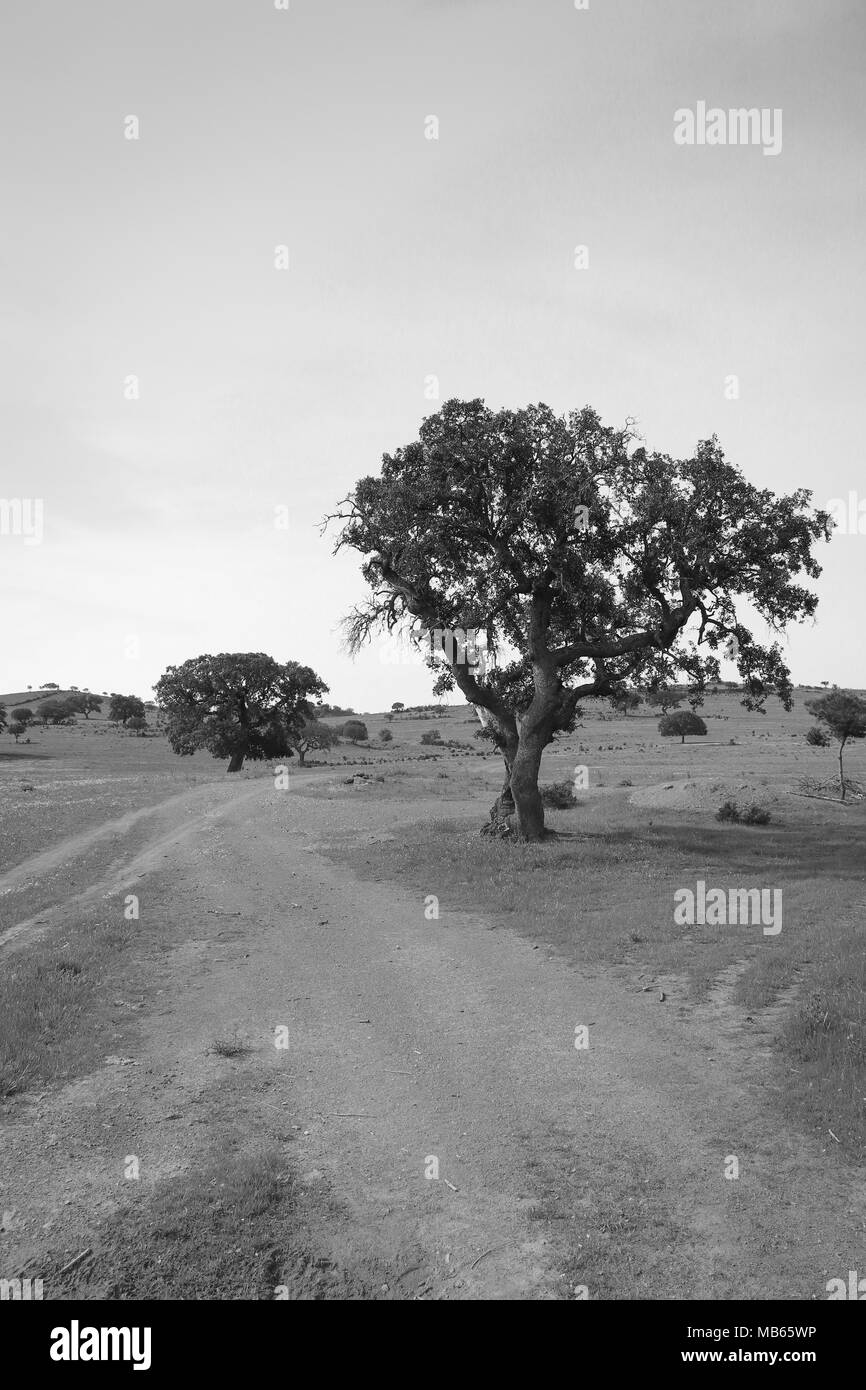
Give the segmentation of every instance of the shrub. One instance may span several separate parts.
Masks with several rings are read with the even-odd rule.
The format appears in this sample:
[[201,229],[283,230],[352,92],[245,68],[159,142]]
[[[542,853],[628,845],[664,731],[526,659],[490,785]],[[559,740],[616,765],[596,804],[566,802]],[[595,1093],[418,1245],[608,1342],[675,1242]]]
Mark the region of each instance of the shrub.
[[346,738],[354,744],[367,741],[369,736],[366,725],[360,720],[349,720],[341,727],[340,736]]
[[729,800],[724,803],[716,814],[716,819],[723,822],[736,822],[752,826],[769,824],[771,820],[770,812],[754,803],[741,813],[735,803]]
[[434,729],[426,732],[422,734],[420,742],[424,745],[438,745],[442,743],[442,738],[440,732]]
[[382,743],[387,743],[393,741],[393,734],[390,729],[382,729],[379,734],[379,738]]
[[572,783],[566,781],[544,785],[539,788],[544,808],[555,809],[571,809],[577,804]]
[[805,737],[808,744],[815,747],[827,747],[830,743],[830,738],[828,733],[818,726],[813,726],[808,731]]

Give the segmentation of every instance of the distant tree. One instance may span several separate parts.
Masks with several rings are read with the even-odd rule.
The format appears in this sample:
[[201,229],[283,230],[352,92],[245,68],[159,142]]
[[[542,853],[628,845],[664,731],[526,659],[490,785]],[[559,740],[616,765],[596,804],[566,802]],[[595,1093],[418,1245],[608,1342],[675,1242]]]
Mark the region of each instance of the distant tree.
[[356,720],[349,720],[342,726],[342,736],[355,744],[368,741],[369,737],[367,727],[363,721],[355,719]]
[[681,735],[681,743],[684,743],[686,735],[707,735],[707,726],[701,718],[691,711],[681,711],[667,714],[659,721],[658,730],[664,737]]
[[391,730],[383,727],[379,734],[379,738],[382,743],[388,743],[393,741],[393,734]]
[[422,735],[420,741],[422,745],[438,745],[442,743],[442,737],[439,730],[433,730],[425,731]]
[[806,707],[810,714],[826,726],[831,736],[839,742],[839,756],[840,800],[845,801],[846,791],[843,763],[843,752],[846,742],[866,737],[866,701],[850,692],[835,689],[828,694],[806,701]]
[[826,689],[827,688],[829,684],[829,680],[823,680],[819,683]]
[[39,689],[57,690],[61,688],[57,683],[53,682],[49,682],[43,684]]
[[142,714],[133,716],[126,721],[125,727],[135,732],[136,736],[141,737],[145,735],[148,728],[146,717]]
[[158,703],[167,716],[167,736],[174,752],[185,756],[203,747],[215,757],[229,757],[228,772],[240,771],[246,758],[254,760],[293,755],[292,742],[307,721],[315,717],[309,697],[319,697],[329,689],[311,668],[292,661],[281,665],[265,653],[224,653],[194,658],[177,667],[169,667],[155,686]]
[[[68,703],[74,708],[76,712],[84,714],[85,720],[89,720],[89,716],[91,712],[100,712],[103,704],[99,698],[89,693],[77,693],[70,697]],[[133,700],[136,697],[126,697]]]
[[12,712],[16,720],[24,724],[25,726],[34,720],[34,715],[32,709],[26,706],[20,706],[14,708]]
[[405,707],[403,702],[394,702],[391,707],[392,712],[397,713],[403,711]]
[[305,755],[311,751],[326,751],[338,743],[339,736],[336,730],[319,720],[313,718],[305,719],[301,728],[297,733],[292,735],[291,740],[292,747],[297,754],[300,767],[305,767]]
[[21,736],[26,732],[27,726],[19,720],[16,720],[9,724],[9,733],[13,735],[16,743],[17,744]]
[[625,690],[614,694],[608,699],[614,711],[622,715],[627,716],[635,711],[642,704],[642,698],[637,692]]
[[55,699],[44,700],[39,706],[37,717],[41,720],[44,728],[50,723],[55,724],[61,724],[69,717],[70,713],[66,706],[65,702]]
[[71,702],[64,699],[53,699],[44,701],[40,704],[37,717],[41,719],[43,727],[50,723],[54,725],[70,725],[75,723],[75,710]]
[[125,727],[130,719],[144,716],[144,701],[133,695],[112,694],[108,717],[111,722],[119,722]]
[[666,687],[659,687],[655,689],[647,689],[644,693],[645,702],[652,708],[659,708],[664,715],[671,709],[676,709],[680,703],[680,696]]
[[6,708],[4,704],[0,703],[0,730],[6,726]]

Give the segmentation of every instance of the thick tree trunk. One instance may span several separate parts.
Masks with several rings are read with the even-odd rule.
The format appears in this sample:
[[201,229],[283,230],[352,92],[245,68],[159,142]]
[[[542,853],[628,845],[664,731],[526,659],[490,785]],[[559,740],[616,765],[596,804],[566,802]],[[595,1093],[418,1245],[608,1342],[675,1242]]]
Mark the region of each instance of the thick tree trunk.
[[245,755],[241,752],[235,752],[231,757],[227,770],[230,773],[241,771],[244,761]]
[[514,828],[515,805],[511,789],[511,776],[514,758],[516,754],[516,744],[511,748],[501,748],[505,767],[505,776],[503,785],[499,795],[490,810],[489,822],[482,829],[482,834],[505,837],[511,834]]
[[516,824],[519,837],[527,841],[539,841],[545,837],[544,810],[538,783],[541,760],[545,742],[541,735],[536,732],[521,737],[512,769],[510,787],[516,809]]

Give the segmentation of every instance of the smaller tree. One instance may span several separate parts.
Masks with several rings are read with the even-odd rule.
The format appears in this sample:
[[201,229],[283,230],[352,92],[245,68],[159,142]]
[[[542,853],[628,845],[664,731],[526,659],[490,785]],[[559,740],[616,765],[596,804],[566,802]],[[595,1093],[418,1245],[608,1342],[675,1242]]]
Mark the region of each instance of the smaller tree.
[[144,701],[133,695],[112,694],[108,717],[111,722],[119,722],[125,727],[130,719],[144,716]]
[[687,735],[707,735],[707,726],[702,719],[694,713],[689,711],[679,711],[667,715],[660,720],[658,726],[659,732],[666,737],[679,735],[683,744]]
[[611,696],[609,702],[616,713],[627,716],[634,712],[642,703],[641,695],[634,691],[622,691]]
[[313,719],[305,720],[302,728],[291,739],[292,746],[297,754],[300,767],[304,767],[307,752],[315,750],[327,751],[338,742],[338,732],[319,720]]
[[390,743],[393,739],[393,734],[390,729],[384,728],[379,732],[379,738],[382,743]]
[[[74,708],[76,712],[84,714],[85,720],[89,720],[90,713],[95,712],[100,712],[103,704],[99,698],[89,693],[76,693],[70,697],[68,703]],[[130,699],[135,699],[135,697],[126,697]]]
[[39,688],[47,690],[59,690],[60,688],[58,684],[54,682],[43,683],[43,685]]
[[143,715],[135,715],[126,721],[125,727],[133,731],[139,737],[145,736],[148,727],[146,717]]
[[26,706],[14,707],[12,712],[15,720],[26,725],[34,721],[34,715],[32,709]]
[[26,731],[27,726],[19,720],[14,720],[9,726],[9,733],[13,735],[16,743],[17,744],[20,738]]
[[405,707],[403,702],[394,702],[391,707],[393,713],[397,713],[402,712]]
[[367,728],[363,721],[355,719],[356,720],[349,720],[342,726],[342,736],[355,744],[359,742],[366,742],[369,736]]
[[281,665],[265,653],[224,653],[193,658],[179,667],[169,667],[155,687],[158,703],[167,716],[167,734],[174,753],[190,755],[203,746],[215,757],[229,757],[227,772],[239,773],[246,758],[257,760],[293,755],[293,744],[305,722],[315,718],[309,697],[320,698],[329,689],[312,669],[292,660]]
[[845,801],[846,787],[843,763],[843,752],[846,742],[866,737],[866,701],[850,692],[835,689],[826,695],[806,701],[806,707],[810,714],[827,727],[829,734],[839,742],[839,754],[840,800]]
[[44,701],[39,707],[38,716],[43,723],[43,727],[47,726],[49,722],[54,725],[61,725],[74,723],[74,710],[66,700],[53,699]]
[[665,687],[647,690],[644,695],[645,702],[652,708],[661,709],[663,715],[667,714],[669,710],[679,708],[680,698],[676,693]]
[[420,740],[423,745],[438,745],[442,743],[442,737],[439,730],[429,730],[423,733]]

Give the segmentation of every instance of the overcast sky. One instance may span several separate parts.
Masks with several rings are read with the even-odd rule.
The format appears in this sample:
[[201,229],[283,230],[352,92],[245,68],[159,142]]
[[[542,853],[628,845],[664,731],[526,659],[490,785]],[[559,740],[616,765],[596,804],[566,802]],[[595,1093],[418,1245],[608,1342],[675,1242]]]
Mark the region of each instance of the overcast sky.
[[[338,620],[362,594],[357,555],[332,556],[318,520],[436,407],[424,384],[435,375],[441,398],[483,396],[494,408],[544,400],[559,412],[591,403],[611,425],[635,417],[649,447],[684,456],[712,432],[752,482],[779,491],[810,486],[819,505],[854,491],[866,503],[861,411],[864,374],[863,0],[595,0],[582,12],[569,0],[295,0],[285,12],[268,0],[29,0],[2,10],[2,381],[4,434],[0,497],[44,499],[43,543],[0,535],[1,690],[55,682],[145,695],[166,666],[208,651],[259,650],[311,664],[331,686],[331,700],[365,710],[428,698],[431,678],[423,669],[385,664],[377,646],[353,663],[339,651]],[[866,535],[838,535],[821,553],[818,625],[791,630],[788,653],[795,680],[866,686],[863,628]],[[781,109],[782,147],[676,145],[673,113],[698,105]],[[275,268],[275,247],[286,245],[290,268]],[[588,247],[588,268],[575,268],[575,246]]]

